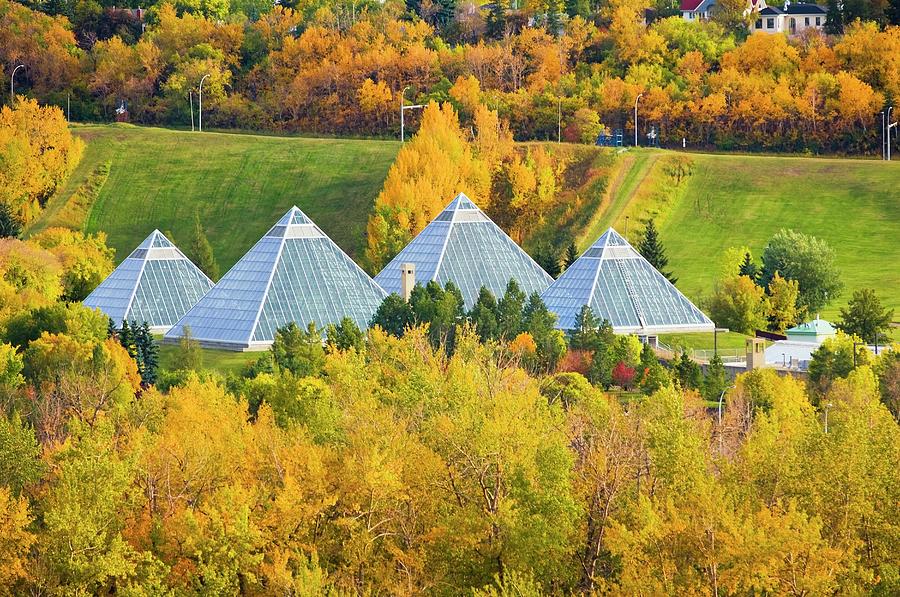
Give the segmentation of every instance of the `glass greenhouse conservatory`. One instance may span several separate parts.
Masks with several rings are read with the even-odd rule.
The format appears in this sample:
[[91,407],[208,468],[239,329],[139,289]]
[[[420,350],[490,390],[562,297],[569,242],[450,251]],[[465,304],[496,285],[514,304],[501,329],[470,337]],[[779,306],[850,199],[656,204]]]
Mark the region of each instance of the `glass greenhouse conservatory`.
[[165,332],[174,324],[213,286],[213,282],[158,230],[154,230],[83,302],[86,306],[100,309],[118,326],[125,320],[148,324],[155,333]]
[[584,305],[589,305],[598,318],[608,320],[616,333],[649,336],[666,333],[712,331],[714,323],[694,305],[619,234],[610,228],[541,295],[549,310],[558,314],[557,328],[568,330],[575,328],[575,318]]
[[375,277],[375,281],[387,292],[401,294],[401,265],[409,263],[415,266],[416,281],[423,285],[433,279],[443,285],[450,279],[460,288],[467,310],[473,306],[482,287],[486,287],[498,298],[503,295],[510,279],[515,279],[526,295],[543,292],[554,280],[539,265],[476,206],[468,197],[461,193],[430,223]]
[[277,328],[294,321],[303,328],[312,321],[320,328],[349,316],[363,330],[387,294],[300,210],[293,207],[232,267],[212,289],[171,328],[164,338],[165,342],[178,342],[187,326],[202,346],[235,350],[261,350],[271,345]]

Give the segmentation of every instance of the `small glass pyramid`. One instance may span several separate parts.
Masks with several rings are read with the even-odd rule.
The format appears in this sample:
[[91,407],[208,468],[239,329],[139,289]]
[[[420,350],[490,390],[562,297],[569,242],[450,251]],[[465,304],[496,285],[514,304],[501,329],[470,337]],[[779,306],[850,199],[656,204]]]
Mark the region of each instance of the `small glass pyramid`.
[[293,206],[165,336],[165,341],[174,342],[181,338],[185,326],[189,326],[194,337],[204,346],[240,350],[264,349],[272,344],[277,329],[293,321],[303,328],[313,321],[320,329],[331,323],[337,323],[345,316],[350,317],[361,329],[365,329],[386,293],[301,211]]
[[461,193],[427,226],[375,277],[375,281],[389,293],[401,291],[400,264],[415,263],[416,282],[424,284],[433,279],[443,285],[450,279],[460,288],[467,309],[472,308],[483,285],[498,298],[502,296],[510,279],[514,279],[526,294],[543,292],[553,280],[538,264],[479,209],[468,197]]
[[542,297],[548,308],[558,315],[558,328],[566,330],[575,328],[575,318],[584,305],[589,305],[598,318],[608,320],[616,333],[654,334],[713,330],[714,323],[693,304],[622,237],[611,227],[543,293]]
[[166,331],[198,301],[213,285],[212,281],[158,230],[154,230],[83,302],[86,306],[100,309],[118,326],[125,320],[149,324],[153,332],[160,333]]

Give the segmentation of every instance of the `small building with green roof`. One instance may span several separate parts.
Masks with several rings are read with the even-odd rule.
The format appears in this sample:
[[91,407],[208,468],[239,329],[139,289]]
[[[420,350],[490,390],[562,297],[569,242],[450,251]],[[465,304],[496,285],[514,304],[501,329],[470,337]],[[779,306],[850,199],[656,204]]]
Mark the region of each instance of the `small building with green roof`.
[[830,322],[821,319],[817,316],[814,320],[806,322],[789,329],[785,333],[788,341],[821,344],[823,341],[836,335],[836,329]]

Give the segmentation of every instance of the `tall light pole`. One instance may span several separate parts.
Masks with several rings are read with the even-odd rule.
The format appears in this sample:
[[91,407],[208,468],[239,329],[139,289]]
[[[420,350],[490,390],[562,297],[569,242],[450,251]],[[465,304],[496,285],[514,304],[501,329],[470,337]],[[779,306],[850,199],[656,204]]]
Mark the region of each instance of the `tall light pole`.
[[20,68],[24,68],[26,66],[23,64],[18,64],[13,70],[11,74],[10,81],[10,105],[12,106],[14,103],[14,78],[16,73]]
[[887,143],[887,160],[890,161],[891,159],[891,129],[896,126],[897,126],[897,122],[891,123],[891,114],[894,106],[890,106],[887,110],[887,127],[886,131]]
[[886,160],[886,129],[885,124],[886,120],[885,115],[885,111],[881,111],[880,114],[881,118],[882,130],[882,160]]
[[422,104],[405,105],[405,93],[409,86],[406,86],[401,93],[400,109],[401,139],[401,143],[405,142],[405,110],[425,108]]
[[727,328],[714,327],[714,356],[718,355],[717,354],[717,333],[720,332],[726,333],[730,330]]
[[639,99],[643,96],[643,93],[639,93],[636,98],[634,105],[634,146],[637,147],[638,145],[638,103]]
[[723,450],[723,436],[721,427],[722,423],[722,408],[724,396],[726,392],[730,389],[734,389],[735,385],[731,385],[722,390],[719,397],[718,406],[718,430],[719,436],[720,452],[724,451]]
[[198,127],[200,132],[202,132],[202,88],[204,80],[209,77],[209,74],[205,74],[201,79],[199,87],[199,96],[198,119]]
[[189,92],[190,111],[191,119],[191,127],[192,133],[195,130],[194,125],[193,101],[193,95],[192,88]]

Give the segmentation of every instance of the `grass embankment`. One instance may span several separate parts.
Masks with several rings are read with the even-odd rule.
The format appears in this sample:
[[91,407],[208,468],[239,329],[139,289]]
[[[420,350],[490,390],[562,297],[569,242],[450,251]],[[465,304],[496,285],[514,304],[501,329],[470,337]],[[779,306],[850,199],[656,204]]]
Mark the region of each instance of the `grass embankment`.
[[[201,366],[205,369],[226,375],[230,373],[239,374],[251,364],[260,358],[263,353],[257,352],[239,352],[210,349],[201,349],[203,361]],[[175,361],[179,347],[175,345],[159,344],[159,369],[171,371],[175,368]]]
[[[116,260],[124,259],[154,228],[173,233],[175,243],[186,249],[192,237],[194,214],[198,212],[223,273],[289,208],[296,204],[351,256],[360,257],[364,248],[366,219],[400,144],[386,141],[296,138],[206,132],[200,133],[123,125],[76,126],[73,132],[87,142],[85,155],[75,172],[29,233],[53,224],[106,232],[109,244],[116,249]],[[73,210],[73,195],[84,192],[100,166],[109,163],[109,173],[91,204]]]
[[[704,154],[643,150],[623,153],[609,190],[610,197],[582,238],[585,247],[610,224],[624,232],[624,215],[630,215],[629,236],[634,240],[647,213],[656,213],[663,243],[667,247],[669,266],[678,278],[678,287],[694,301],[711,293],[724,252],[731,247],[749,246],[758,260],[766,243],[782,227],[821,237],[834,248],[846,290],[821,313],[832,320],[856,288],[872,287],[888,307],[895,308],[900,318],[900,202],[896,191],[900,185],[900,164],[835,158]],[[688,156],[693,162],[692,173],[682,181],[674,192],[664,193],[666,179],[671,179],[671,169],[664,165],[669,156]]]

